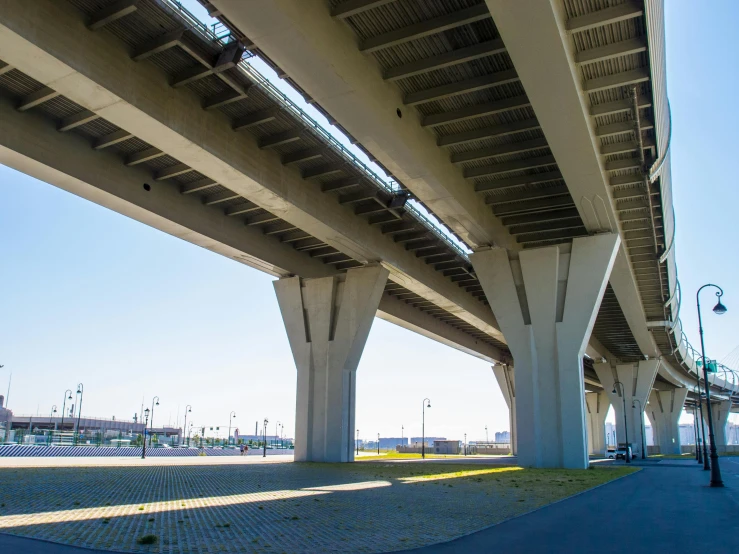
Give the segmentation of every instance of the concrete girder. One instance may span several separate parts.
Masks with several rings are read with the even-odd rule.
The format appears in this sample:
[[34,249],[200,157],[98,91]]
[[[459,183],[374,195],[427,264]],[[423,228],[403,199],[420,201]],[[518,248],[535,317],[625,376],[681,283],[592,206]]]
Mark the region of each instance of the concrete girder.
[[[85,137],[74,134],[63,135],[57,132],[52,121],[39,114],[19,114],[8,99],[0,97],[0,163],[29,175],[171,235],[277,277],[299,274],[308,277],[321,277],[336,274],[334,269],[307,256],[292,246],[292,242],[264,235],[260,229],[247,227],[237,220],[225,217],[220,209],[204,209],[198,197],[181,193],[177,186],[160,184],[147,191],[141,185],[151,177],[146,168],[126,167],[115,153],[94,151]],[[501,361],[507,357],[497,348],[384,294],[376,316],[489,362]]]
[[67,117],[63,119],[58,128],[58,131],[63,132],[69,131],[99,118],[97,114],[89,110],[84,110],[76,114]]
[[[627,204],[617,206],[611,195],[607,174],[597,145],[595,121],[590,116],[589,100],[585,97],[575,60],[574,44],[570,41],[568,30],[581,30],[639,16],[643,13],[643,5],[631,2],[567,21],[563,3],[546,0],[530,0],[515,2],[504,0],[485,0],[488,6],[522,83],[577,209],[588,232],[619,231],[619,219],[616,213]],[[642,302],[627,252],[627,248],[622,242],[609,280],[642,354],[652,357],[661,354],[647,326]],[[641,81],[649,78],[648,72],[637,75],[628,72],[608,81],[591,83],[591,88]],[[660,374],[674,378],[674,371],[662,368]],[[619,183],[621,177],[610,179],[610,185]]]
[[484,5],[480,4],[462,10],[417,23],[379,35],[365,39],[360,45],[360,51],[368,53],[415,40],[481,20],[490,18],[490,14]]
[[97,30],[134,12],[137,10],[137,5],[138,0],[120,0],[97,11],[90,19],[87,26],[91,30]]
[[380,260],[391,271],[391,278],[500,341],[505,342],[488,308],[387,237],[321,191],[321,185],[303,180],[296,168],[283,167],[276,153],[260,150],[252,136],[233,132],[228,118],[219,111],[202,111],[199,99],[188,90],[171,88],[156,65],[132,61],[125,45],[109,33],[91,33],[86,29],[82,14],[67,4],[48,0],[39,0],[32,3],[12,3],[6,6],[0,26],[0,57],[40,82],[179,160],[186,160],[194,169],[275,215],[331,245],[361,263]]
[[436,70],[475,60],[481,58],[505,52],[505,47],[499,39],[485,42],[415,61],[387,69],[383,75],[385,80],[390,81],[395,81]]
[[401,110],[403,103],[401,91],[394,84],[385,81],[379,67],[356,48],[356,37],[342,22],[332,18],[325,7],[301,0],[263,0],[246,4],[238,0],[215,0],[215,4],[239,29],[248,34],[263,51],[282,68],[319,104],[328,112],[392,174],[472,247],[495,244],[516,250],[520,248],[500,223],[476,196],[458,169],[442,156],[433,136],[420,127],[420,116],[411,110]]
[[630,0],[622,4],[576,17],[568,19],[565,25],[565,30],[573,32],[578,31],[582,31],[638,17],[644,13],[643,3],[640,1]]
[[331,14],[333,18],[344,19],[389,3],[396,1],[397,0],[346,0],[333,7]]

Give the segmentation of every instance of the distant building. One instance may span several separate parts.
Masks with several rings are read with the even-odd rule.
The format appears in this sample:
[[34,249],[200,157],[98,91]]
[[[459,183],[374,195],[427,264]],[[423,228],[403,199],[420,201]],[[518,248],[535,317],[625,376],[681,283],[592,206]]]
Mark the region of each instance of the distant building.
[[447,440],[446,437],[428,437],[428,436],[424,438],[420,437],[410,437],[410,445],[413,446],[418,445],[419,447],[424,440],[427,446],[433,446],[433,442],[437,440],[444,441],[442,440]]
[[433,452],[436,454],[460,454],[460,440],[435,440],[433,446]]
[[617,438],[616,437],[616,428],[613,423],[607,422],[605,425],[606,435],[605,433],[606,445],[609,446],[615,446]]
[[398,446],[407,446],[409,438],[405,437],[404,438],[390,437],[386,438],[381,436],[380,441],[380,449],[389,449],[394,450]]
[[732,422],[728,422],[726,430],[727,438],[727,444],[734,445],[739,443],[739,425]]
[[495,433],[494,437],[495,443],[510,443],[510,432],[508,431],[504,431],[500,432],[495,432]]
[[680,445],[695,445],[695,429],[693,424],[679,424]]

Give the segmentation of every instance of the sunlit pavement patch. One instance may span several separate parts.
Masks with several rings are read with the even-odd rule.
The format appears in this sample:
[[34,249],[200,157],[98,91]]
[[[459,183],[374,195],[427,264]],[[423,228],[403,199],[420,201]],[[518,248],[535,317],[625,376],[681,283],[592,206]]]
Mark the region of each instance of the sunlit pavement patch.
[[[580,471],[532,470],[517,468],[412,463],[191,465],[184,464],[141,466],[132,461],[129,465],[95,467],[22,468],[0,469],[0,531],[86,547],[132,552],[193,553],[210,552],[387,552],[444,541],[485,527],[625,474],[627,468]],[[157,538],[154,545],[140,545],[136,541],[147,534]]]

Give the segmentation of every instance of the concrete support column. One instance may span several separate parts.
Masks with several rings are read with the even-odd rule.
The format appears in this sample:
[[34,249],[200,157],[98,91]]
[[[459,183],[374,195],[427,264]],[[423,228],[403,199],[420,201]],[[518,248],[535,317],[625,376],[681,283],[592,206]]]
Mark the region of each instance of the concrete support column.
[[[594,368],[598,377],[614,408],[615,414],[617,439],[619,443],[625,442],[624,411],[624,399],[626,411],[626,425],[628,425],[628,437],[631,444],[633,454],[641,456],[643,444],[647,441],[643,436],[644,426],[640,406],[645,407],[661,361],[656,359],[629,364],[619,364],[614,367],[607,362],[594,364]],[[619,381],[623,384],[623,397],[621,392],[622,387],[614,384]]]
[[515,369],[517,450],[520,466],[586,468],[589,462],[585,427],[584,388],[582,360],[621,239],[615,234],[601,234],[593,236],[574,239],[572,245],[561,245],[521,251],[511,260],[507,250],[495,248],[474,253],[470,258],[499,325],[513,354]]
[[649,399],[646,412],[652,426],[655,445],[660,446],[660,454],[681,454],[681,445],[679,427],[678,423],[688,392],[688,388],[674,388],[670,390],[652,390]]
[[605,391],[586,393],[587,422],[588,444],[588,451],[590,455],[605,455],[606,446],[605,439],[605,422],[610,403],[609,398]]
[[[714,429],[714,436],[719,453],[723,453],[726,451],[727,439],[727,435],[726,431],[729,415],[731,411],[731,400],[726,399],[711,403],[712,414]],[[706,420],[706,428],[707,426],[707,412],[703,412]],[[708,441],[708,429],[705,433]]]
[[355,397],[357,367],[387,280],[388,271],[379,265],[347,270],[346,275],[312,279],[284,278],[273,283],[297,369],[297,387],[295,453],[295,461],[343,462],[354,461]]
[[511,455],[517,455],[516,407],[515,382],[512,367],[506,364],[497,364],[492,367],[493,371],[509,410],[509,423],[511,451]]

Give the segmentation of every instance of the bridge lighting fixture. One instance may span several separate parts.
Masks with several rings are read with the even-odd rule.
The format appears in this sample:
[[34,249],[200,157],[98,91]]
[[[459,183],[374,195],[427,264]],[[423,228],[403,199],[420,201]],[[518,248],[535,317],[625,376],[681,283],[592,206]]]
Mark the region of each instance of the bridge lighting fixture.
[[631,463],[631,454],[629,446],[628,437],[628,432],[626,412],[625,391],[623,383],[617,380],[614,384],[613,394],[617,394],[617,385],[620,385],[620,390],[622,398],[623,403],[625,442],[625,463]]
[[425,409],[431,407],[430,403],[430,399],[424,398],[422,405],[422,459],[425,459]]
[[148,422],[150,411],[147,407],[144,411],[145,418],[144,429],[144,436],[142,442],[142,459],[145,459],[146,441],[146,429]]
[[705,288],[712,287],[718,289],[716,293],[717,299],[717,303],[712,311],[718,315],[726,314],[727,308],[720,302],[724,292],[722,288],[716,285],[708,283],[699,288],[696,294],[696,300],[699,323],[699,330],[701,346],[701,355],[704,377],[704,385],[706,396],[706,404],[708,415],[710,450],[710,472],[711,470],[710,483],[710,487],[724,487],[721,475],[719,464],[719,459],[716,447],[710,396],[710,390],[708,378],[708,366],[705,353],[704,336],[701,313],[699,296],[701,291]]

